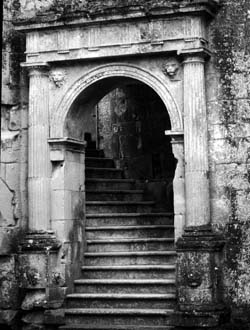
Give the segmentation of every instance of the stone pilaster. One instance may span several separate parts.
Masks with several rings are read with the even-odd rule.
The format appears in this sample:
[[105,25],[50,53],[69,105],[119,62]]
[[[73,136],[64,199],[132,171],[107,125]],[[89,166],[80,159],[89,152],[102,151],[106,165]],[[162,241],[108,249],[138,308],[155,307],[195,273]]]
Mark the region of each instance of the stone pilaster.
[[48,142],[49,134],[49,92],[48,65],[45,63],[38,63],[34,64],[24,63],[22,66],[28,68],[30,80],[29,86],[28,143],[28,207],[29,211],[28,226],[28,232],[23,238],[19,245],[19,261],[20,285],[22,288],[24,296],[21,307],[26,313],[23,319],[24,323],[30,318],[32,319],[39,310],[39,323],[43,321],[43,312],[47,309],[50,302],[49,298],[51,290],[51,279],[58,263],[58,252],[60,251],[61,243],[50,229],[51,207],[50,209],[51,197],[51,172],[50,151]]
[[29,119],[28,142],[29,146],[28,157],[28,192],[29,214],[29,230],[32,231],[49,230],[50,212],[50,187],[51,165],[50,160],[48,139],[49,137],[49,92],[48,65],[45,63],[39,63],[31,66],[26,65],[29,71],[30,80],[29,89]]
[[188,54],[183,62],[184,72],[184,119],[185,153],[185,170],[186,204],[186,226],[196,226],[208,224],[210,220],[209,199],[208,156],[206,100],[205,93],[205,81],[204,66],[205,62],[203,54]]
[[176,247],[178,256],[177,261],[177,291],[178,301],[176,315],[174,322],[178,329],[209,329],[218,327],[226,315],[223,303],[223,296],[221,290],[221,264],[222,250],[224,243],[223,237],[213,232],[211,227],[210,220],[209,179],[208,157],[207,122],[205,84],[205,60],[207,53],[202,50],[193,49],[183,51],[184,60],[183,64],[184,78],[184,136],[185,170],[185,192],[186,212],[185,227],[183,235],[177,240]]

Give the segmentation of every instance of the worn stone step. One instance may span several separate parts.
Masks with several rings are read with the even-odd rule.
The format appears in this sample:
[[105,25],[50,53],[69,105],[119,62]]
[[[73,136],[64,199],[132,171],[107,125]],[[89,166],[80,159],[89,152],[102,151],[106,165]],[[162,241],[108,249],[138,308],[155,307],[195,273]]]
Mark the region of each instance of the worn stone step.
[[145,326],[158,326],[169,325],[171,321],[171,316],[173,313],[173,309],[121,309],[117,309],[86,308],[88,309],[80,308],[76,308],[72,309],[65,309],[65,317],[67,318],[67,322],[72,324],[83,324],[88,325],[92,327],[97,325],[100,326],[128,325],[130,324],[134,326],[136,325]]
[[102,214],[104,213],[88,214],[86,216],[86,226],[102,226],[109,225],[107,226],[119,225],[123,226],[128,225],[167,225],[174,225],[174,215],[171,213],[134,213],[110,213]]
[[98,190],[100,191],[92,190],[87,190],[86,193],[86,200],[89,201],[138,201],[142,201],[144,196],[143,190]]
[[90,252],[85,253],[85,264],[90,266],[107,265],[105,266],[120,265],[133,265],[166,264],[175,262],[176,258],[176,251],[141,251],[139,252],[115,252],[93,253],[88,253]]
[[171,279],[109,279],[80,279],[74,281],[76,293],[113,293],[117,294],[121,293],[132,294],[139,293],[150,294],[159,294],[175,293],[175,280]]
[[168,225],[150,225],[148,226],[111,226],[95,227],[93,226],[85,228],[86,234],[87,239],[96,239],[105,237],[106,238],[134,238],[151,238],[155,237],[159,238],[163,237],[164,238],[174,238],[174,226]]
[[113,293],[96,293],[92,294],[86,293],[76,293],[72,294],[68,294],[66,302],[68,308],[132,308],[155,309],[174,308],[176,303],[176,296],[174,293],[168,294],[135,294]]
[[139,251],[154,250],[158,251],[163,250],[174,250],[174,238],[137,238],[115,239],[108,237],[102,237],[102,239],[97,239],[87,240],[87,252],[101,252],[124,251]]
[[114,168],[114,160],[111,158],[92,157],[85,157],[85,166],[88,167],[108,168]]
[[99,191],[101,189],[118,189],[125,190],[134,189],[135,187],[135,180],[131,179],[116,179],[90,178],[86,178],[85,182],[86,188],[86,190],[97,190]]
[[86,167],[85,170],[85,177],[88,178],[96,178],[115,179],[121,179],[123,174],[123,170],[122,169],[112,168],[98,168]]
[[175,271],[176,267],[175,264],[159,265],[127,265],[105,266],[82,266],[82,278],[95,279],[145,279],[175,279]]
[[150,212],[155,203],[152,201],[132,202],[134,201],[87,201],[86,204],[86,213],[89,214],[98,213],[96,212],[105,213],[113,213],[113,212],[117,213],[122,212],[120,213],[129,212]]
[[69,325],[64,325],[59,327],[60,330],[176,330],[176,328],[172,326],[148,326],[128,325],[106,325],[108,326],[103,325],[97,326],[99,325],[94,325],[74,324],[67,324]]

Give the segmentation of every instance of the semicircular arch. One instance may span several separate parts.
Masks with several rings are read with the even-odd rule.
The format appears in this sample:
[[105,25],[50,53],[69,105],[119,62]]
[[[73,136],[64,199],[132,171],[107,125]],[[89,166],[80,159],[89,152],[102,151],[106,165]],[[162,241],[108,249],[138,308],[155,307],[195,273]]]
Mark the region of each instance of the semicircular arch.
[[63,98],[56,110],[52,115],[51,122],[51,131],[50,138],[57,138],[64,137],[64,126],[67,115],[73,103],[80,94],[87,88],[93,84],[103,79],[117,77],[123,77],[135,79],[151,87],[158,95],[164,103],[169,114],[171,125],[171,131],[183,131],[183,122],[181,113],[174,99],[164,81],[150,72],[137,66],[119,63],[109,64],[100,66],[83,75],[71,86]]

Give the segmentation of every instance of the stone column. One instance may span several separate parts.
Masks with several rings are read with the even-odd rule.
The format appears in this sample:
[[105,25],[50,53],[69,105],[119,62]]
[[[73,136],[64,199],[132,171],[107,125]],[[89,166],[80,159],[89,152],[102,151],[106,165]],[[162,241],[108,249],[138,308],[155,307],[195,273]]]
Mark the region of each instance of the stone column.
[[29,145],[28,156],[28,193],[29,215],[29,230],[32,231],[48,230],[50,225],[50,187],[51,165],[50,160],[48,139],[49,137],[49,92],[48,65],[45,63],[40,63],[36,65],[26,65],[29,71],[30,80],[29,91],[29,120],[28,141]]
[[[51,198],[51,171],[50,152],[48,140],[49,136],[49,92],[48,65],[45,63],[25,63],[22,65],[28,69],[30,78],[29,91],[28,138],[28,204],[29,214],[28,231],[19,244],[20,284],[25,295],[21,307],[26,313],[22,320],[27,324],[32,323],[35,318],[37,323],[42,324],[44,319],[43,312],[50,306],[51,302],[50,296],[54,289],[53,285],[53,273],[56,269],[58,262],[61,242],[57,240],[56,236],[50,229],[50,223],[51,213],[50,208]],[[37,309],[39,308],[39,316],[37,316]]]
[[207,225],[210,221],[209,198],[208,157],[207,126],[206,100],[205,93],[205,81],[204,66],[205,62],[203,54],[194,55],[188,54],[183,62],[184,70],[184,119],[185,153],[185,168],[186,214],[186,226],[192,226]]
[[174,322],[178,329],[211,329],[219,326],[225,316],[225,311],[223,303],[223,296],[221,292],[222,285],[221,266],[222,250],[224,243],[223,237],[213,232],[210,221],[210,216],[208,152],[207,120],[205,86],[205,69],[204,69],[206,54],[202,49],[183,50],[184,62],[183,61],[184,71],[183,81],[184,89],[184,132],[185,176],[185,189],[186,217],[184,233],[177,241],[176,248],[178,256],[177,261],[176,283],[178,300],[176,314]]

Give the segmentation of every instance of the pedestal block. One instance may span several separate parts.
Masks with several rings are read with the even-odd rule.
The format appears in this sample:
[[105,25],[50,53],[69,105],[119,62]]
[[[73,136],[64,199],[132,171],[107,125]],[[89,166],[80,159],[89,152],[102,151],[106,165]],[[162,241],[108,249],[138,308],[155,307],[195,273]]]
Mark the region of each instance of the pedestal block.
[[[58,275],[55,271],[58,263],[58,253],[61,247],[61,243],[52,231],[29,231],[19,245],[19,260],[20,286],[23,293],[23,298],[21,306],[23,313],[22,321],[27,325],[31,325],[34,323],[43,324],[44,320],[44,312],[49,308],[57,308],[63,305],[66,288],[63,278],[59,283]],[[56,305],[55,302],[55,297],[52,297],[52,293],[56,290]]]
[[204,329],[216,328],[226,320],[228,313],[223,303],[221,262],[222,256],[222,250],[225,243],[223,236],[213,233],[209,225],[204,226],[187,227],[182,237],[178,240],[176,245],[178,254],[177,265],[177,281],[178,309],[175,315],[175,324],[181,329]]

